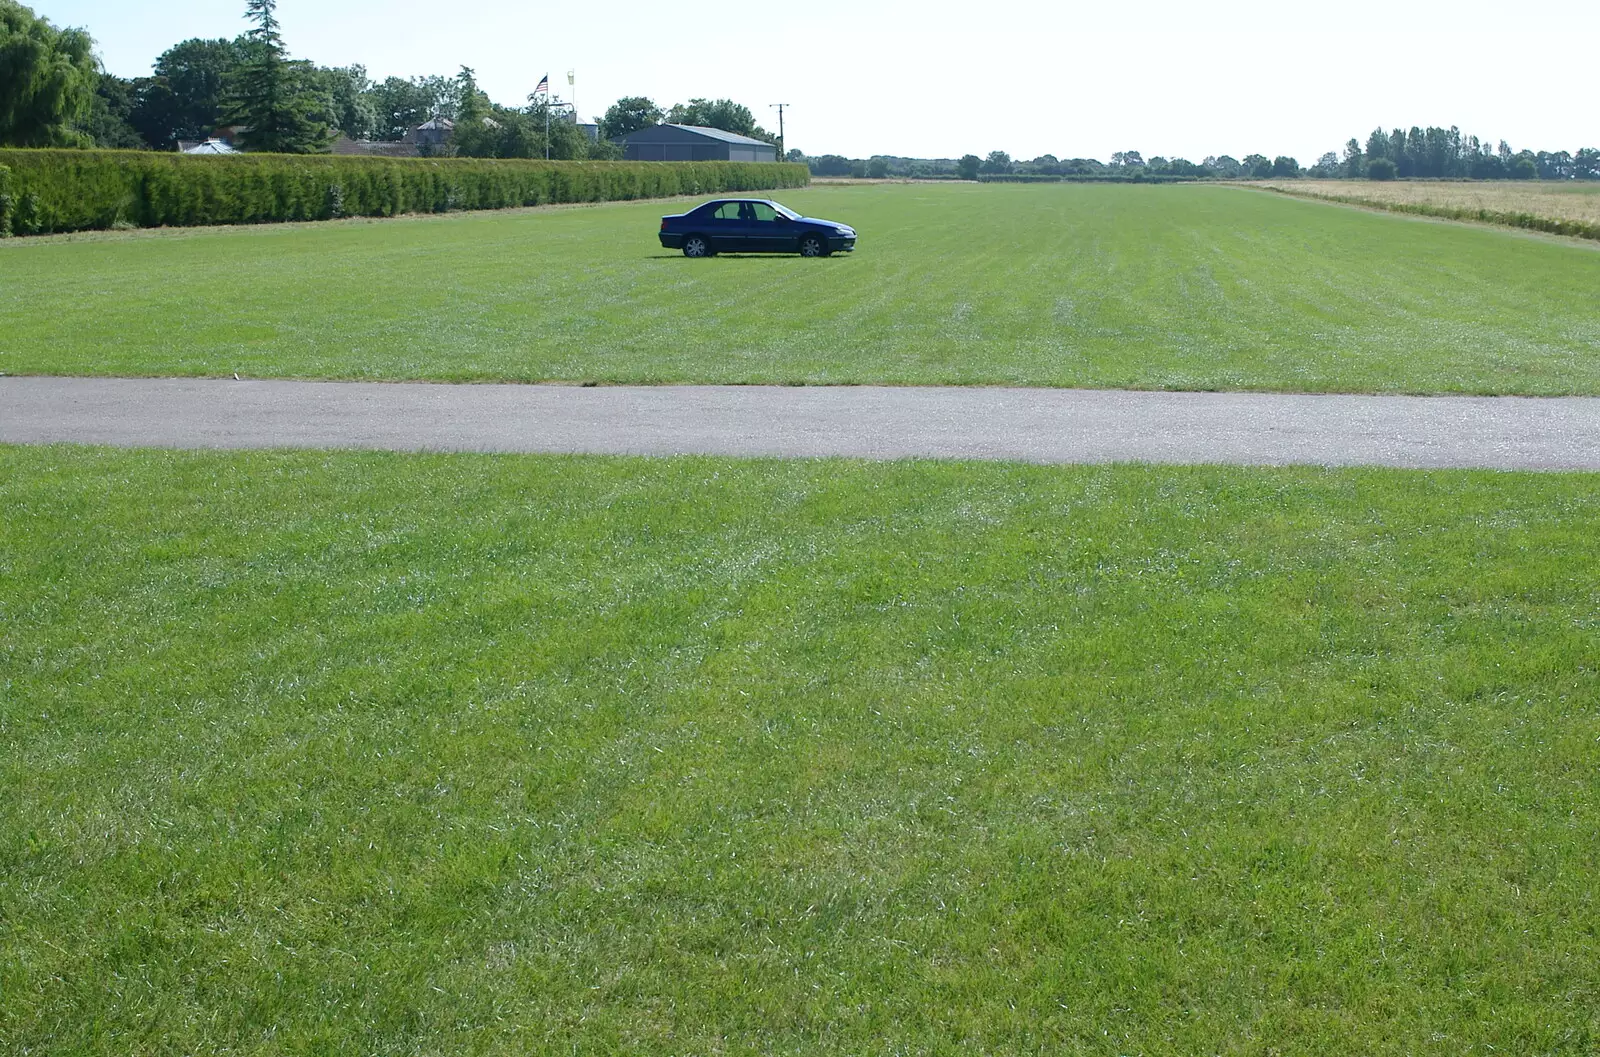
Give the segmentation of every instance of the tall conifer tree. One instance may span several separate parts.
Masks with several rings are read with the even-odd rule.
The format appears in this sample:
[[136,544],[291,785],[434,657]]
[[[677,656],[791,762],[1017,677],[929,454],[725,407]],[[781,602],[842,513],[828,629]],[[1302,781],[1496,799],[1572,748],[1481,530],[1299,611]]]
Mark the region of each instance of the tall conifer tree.
[[243,142],[250,150],[279,153],[314,153],[328,150],[329,129],[321,115],[325,102],[309,89],[306,63],[287,61],[275,11],[276,0],[247,0],[245,18],[256,24],[245,36],[250,56],[234,76],[233,99],[226,120],[244,127]]

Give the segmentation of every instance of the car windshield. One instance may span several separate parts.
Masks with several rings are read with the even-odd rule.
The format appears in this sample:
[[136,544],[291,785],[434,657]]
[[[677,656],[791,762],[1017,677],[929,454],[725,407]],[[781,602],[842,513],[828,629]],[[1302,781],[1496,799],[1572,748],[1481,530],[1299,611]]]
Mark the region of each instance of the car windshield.
[[801,215],[786,207],[773,201],[771,205],[779,213],[792,220],[797,220],[802,219]]

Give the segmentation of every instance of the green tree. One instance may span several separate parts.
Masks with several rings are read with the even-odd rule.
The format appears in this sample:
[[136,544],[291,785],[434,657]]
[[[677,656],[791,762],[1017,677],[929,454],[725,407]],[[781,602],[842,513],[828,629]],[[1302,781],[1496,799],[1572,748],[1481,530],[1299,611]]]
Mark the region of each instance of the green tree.
[[1287,156],[1277,156],[1271,166],[1270,175],[1275,178],[1298,178],[1301,174],[1300,165],[1295,158]]
[[1412,160],[1408,153],[1406,132],[1402,129],[1396,127],[1390,135],[1389,149],[1386,155],[1390,160],[1394,161],[1397,169],[1397,175],[1403,178],[1412,175]]
[[97,147],[116,149],[150,149],[150,145],[131,123],[131,118],[138,104],[139,92],[137,83],[103,72],[99,77],[89,116],[84,128]]
[[1376,181],[1388,181],[1396,179],[1397,167],[1394,161],[1386,157],[1378,157],[1370,161],[1367,166],[1367,175],[1369,179]]
[[393,141],[401,140],[414,128],[435,115],[440,109],[441,100],[437,85],[425,80],[390,77],[380,84],[372,86],[366,94],[375,118],[374,138]]
[[1207,157],[1202,164],[1216,176],[1223,179],[1236,179],[1245,173],[1241,162],[1229,155],[1224,155],[1217,157]]
[[972,154],[966,154],[957,162],[957,173],[962,180],[976,180],[979,175],[983,160]]
[[155,141],[168,148],[178,139],[196,140],[207,137],[222,123],[230,81],[251,56],[249,45],[244,37],[233,39],[192,39],[177,44],[160,55],[154,65],[155,81],[143,95],[146,120],[163,127]]
[[593,160],[601,160],[614,161],[623,159],[624,152],[621,144],[601,138],[588,141],[588,159]]
[[323,115],[327,106],[310,85],[312,72],[306,63],[288,61],[275,14],[276,0],[246,0],[246,18],[257,23],[245,36],[250,55],[233,77],[232,100],[224,120],[244,127],[243,142],[251,150],[279,153],[314,153],[328,150],[329,130]]
[[648,97],[624,97],[609,107],[598,123],[600,137],[607,140],[616,139],[638,130],[659,124],[663,116],[661,109]]
[[667,112],[666,119],[668,123],[714,128],[776,144],[776,137],[757,124],[751,111],[746,107],[727,99],[712,100],[692,99],[687,103],[676,104]]
[[980,170],[986,174],[996,175],[1007,174],[1012,171],[1012,160],[1007,152],[997,150],[991,152],[983,162]]
[[813,174],[819,176],[842,176],[849,175],[851,168],[850,159],[834,154],[829,154],[808,159],[808,164]]
[[888,159],[882,156],[876,156],[869,159],[867,169],[867,177],[874,179],[883,179],[888,177],[890,173],[890,167]]
[[1272,175],[1272,162],[1264,156],[1259,154],[1249,154],[1242,160],[1242,177],[1253,179],[1266,179]]
[[476,122],[489,115],[493,105],[486,93],[477,84],[474,69],[463,66],[455,79],[459,87],[459,91],[454,120],[459,124]]
[[1308,175],[1320,179],[1336,179],[1343,173],[1339,157],[1335,152],[1329,151],[1321,155],[1313,167],[1309,170]]
[[558,160],[607,159],[617,157],[621,153],[608,146],[592,143],[575,121],[573,112],[563,105],[552,105],[545,95],[530,96],[525,109],[506,108],[492,103],[478,87],[473,70],[464,67],[457,79],[461,87],[452,143],[454,153],[459,156],[498,158],[541,158],[547,156]]
[[542,140],[535,144],[528,141],[532,133],[525,123],[496,107],[477,84],[474,69],[463,66],[455,79],[460,88],[450,146],[455,154],[466,157],[533,157],[535,151],[542,155]]
[[93,42],[85,31],[59,28],[12,0],[0,0],[0,147],[92,146],[92,137],[81,128],[90,118],[101,73],[92,52]]
[[751,111],[746,107],[727,99],[711,100],[697,98],[673,106],[667,116],[668,123],[714,128],[751,137],[758,127]]
[[1355,138],[1351,138],[1345,146],[1342,163],[1342,174],[1345,178],[1358,179],[1365,175],[1366,161],[1360,143]]
[[344,68],[316,68],[314,80],[318,90],[326,100],[327,121],[347,137],[360,140],[373,139],[378,129],[379,121],[372,90],[373,86],[363,66],[354,65]]

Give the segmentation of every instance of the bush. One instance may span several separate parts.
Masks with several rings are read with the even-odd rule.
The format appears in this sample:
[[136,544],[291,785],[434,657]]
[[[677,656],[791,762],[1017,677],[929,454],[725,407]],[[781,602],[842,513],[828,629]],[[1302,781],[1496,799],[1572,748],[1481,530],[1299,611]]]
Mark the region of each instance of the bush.
[[0,167],[10,169],[11,227],[19,234],[78,231],[132,225],[140,227],[218,225],[328,219],[335,216],[379,216],[460,209],[492,209],[563,202],[591,202],[797,187],[809,182],[806,166],[784,163],[562,161],[269,155],[193,156],[152,152],[0,149]]
[[1397,174],[1397,166],[1393,160],[1386,158],[1377,158],[1370,161],[1367,167],[1367,175],[1370,180],[1379,181],[1389,181],[1395,179]]
[[11,194],[11,175],[9,167],[0,164],[0,239],[11,235],[11,218],[13,203],[13,198]]

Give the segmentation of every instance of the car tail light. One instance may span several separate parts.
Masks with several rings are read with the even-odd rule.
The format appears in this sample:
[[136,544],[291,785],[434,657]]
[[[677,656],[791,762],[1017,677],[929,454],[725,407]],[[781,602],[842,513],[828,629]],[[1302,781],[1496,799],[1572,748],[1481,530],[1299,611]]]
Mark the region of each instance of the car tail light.
[[667,226],[667,219],[663,217],[661,220],[661,230],[665,230]]

